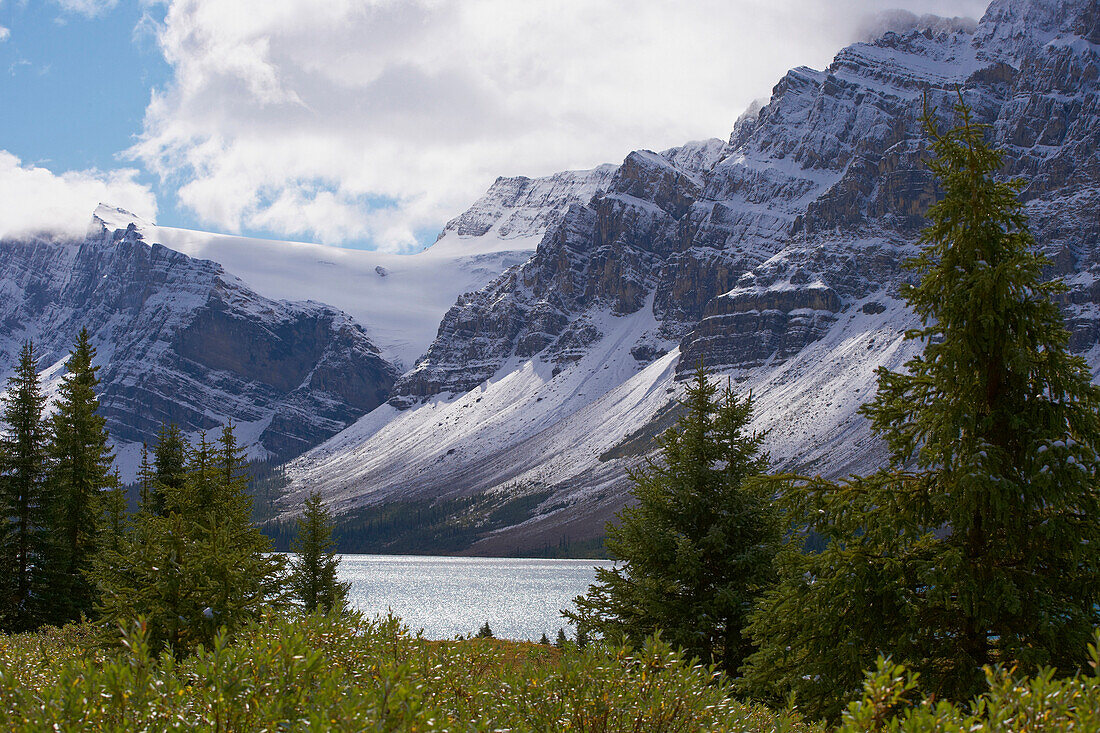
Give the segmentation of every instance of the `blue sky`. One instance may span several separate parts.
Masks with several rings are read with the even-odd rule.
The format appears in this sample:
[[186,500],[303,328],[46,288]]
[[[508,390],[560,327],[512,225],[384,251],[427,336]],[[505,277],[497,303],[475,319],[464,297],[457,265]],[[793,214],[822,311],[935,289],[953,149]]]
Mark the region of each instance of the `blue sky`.
[[[123,2],[90,15],[47,0],[0,0],[0,27],[7,29],[5,41],[0,42],[0,96],[7,111],[0,119],[0,147],[18,156],[24,163],[42,167],[58,174],[68,170],[108,170],[131,163],[120,159],[121,153],[131,147],[140,130],[152,87],[166,85],[172,73],[158,47],[153,23],[163,20],[164,6]],[[157,177],[144,172],[138,179],[161,193],[160,220],[182,226],[198,224],[194,216],[167,206],[174,198],[158,184]]]
[[[135,3],[123,3],[92,18],[69,11],[47,0],[23,3],[7,0],[0,5],[0,24],[9,29],[9,38],[0,45],[0,95],[9,111],[0,128],[0,145],[26,160],[64,169],[109,168],[116,166],[116,152],[129,148],[140,129],[152,85],[164,86],[171,74],[151,32],[136,32],[144,11]],[[163,8],[154,5],[145,11],[156,14]]]
[[[619,161],[633,148],[661,149],[704,137],[726,137],[740,111],[769,90],[787,69],[801,64],[821,68],[885,5],[879,0],[718,0],[669,3],[662,0],[426,0],[321,2],[298,0],[0,0],[0,232],[86,222],[96,199],[146,210],[164,225],[409,252],[429,245],[444,222],[469,206],[498,175],[537,175]],[[916,12],[980,15],[986,0],[899,0],[892,4]]]

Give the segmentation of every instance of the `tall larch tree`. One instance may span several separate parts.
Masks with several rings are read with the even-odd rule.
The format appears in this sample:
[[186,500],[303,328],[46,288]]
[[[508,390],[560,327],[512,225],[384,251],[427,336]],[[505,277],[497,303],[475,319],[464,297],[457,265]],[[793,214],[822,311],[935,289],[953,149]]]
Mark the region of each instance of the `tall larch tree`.
[[91,345],[87,329],[81,329],[66,365],[51,422],[52,427],[50,492],[51,502],[49,521],[52,541],[57,548],[57,566],[54,570],[50,605],[57,623],[79,619],[80,614],[91,614],[94,600],[94,586],[87,576],[98,546],[98,530],[102,526],[103,494],[116,487],[116,478],[112,470],[113,458],[104,417],[100,414],[97,394],[99,365],[94,364],[96,349]]
[[[984,688],[983,664],[1015,665],[1022,673],[1046,664],[1070,674],[1085,666],[1087,644],[1100,620],[1100,395],[1083,360],[1067,351],[1068,335],[1054,297],[1063,287],[1043,278],[1044,259],[1035,247],[1018,194],[1024,183],[997,179],[1003,156],[985,141],[986,129],[960,100],[955,128],[941,133],[930,114],[924,120],[936,156],[930,163],[945,196],[930,209],[921,253],[907,265],[921,278],[902,292],[923,323],[907,337],[924,342],[923,353],[909,361],[904,372],[880,371],[878,395],[863,411],[892,452],[891,467],[874,475],[836,484],[818,479],[791,480],[783,491],[793,521],[792,546],[782,555],[782,582],[757,608],[750,632],[762,647],[749,664],[749,682],[780,697],[793,691],[806,711],[834,717],[881,652],[919,672],[925,693],[967,700]],[[802,554],[794,544],[809,529],[830,540],[820,554]]]
[[42,590],[42,583],[37,582],[46,563],[48,550],[45,510],[47,502],[48,450],[48,426],[43,415],[46,402],[37,374],[37,358],[33,344],[29,341],[23,345],[15,373],[9,378],[3,404],[3,433],[0,437],[0,509],[3,513],[3,527],[0,533],[0,592],[0,624],[6,631],[22,631],[40,624],[43,605],[36,602],[35,593]]

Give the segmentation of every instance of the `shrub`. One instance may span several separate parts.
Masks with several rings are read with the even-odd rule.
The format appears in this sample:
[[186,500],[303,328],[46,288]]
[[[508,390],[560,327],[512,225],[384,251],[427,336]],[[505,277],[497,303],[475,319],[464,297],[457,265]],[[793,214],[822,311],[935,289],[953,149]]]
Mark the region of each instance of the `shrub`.
[[1096,673],[1099,657],[1096,643],[1089,646],[1093,674],[1056,679],[1053,669],[1047,668],[1030,677],[1017,676],[1014,669],[987,666],[984,671],[988,690],[967,706],[930,698],[913,700],[918,686],[918,675],[887,659],[880,658],[874,671],[867,673],[862,699],[849,705],[844,713],[841,728],[842,733],[885,730],[912,733],[969,733],[975,731],[1031,731],[1100,730],[1100,678]]
[[436,643],[412,635],[394,618],[274,615],[239,630],[231,644],[224,633],[183,661],[150,648],[147,628],[132,624],[123,635],[124,647],[105,650],[89,646],[92,637],[85,627],[71,627],[42,634],[0,637],[0,729],[14,731],[67,730],[204,730],[227,731],[280,730],[454,730],[573,731],[819,730],[799,722],[797,716],[735,701],[723,679],[711,668],[691,665],[659,639],[651,639],[635,652],[598,647],[562,652],[541,646],[488,639]]

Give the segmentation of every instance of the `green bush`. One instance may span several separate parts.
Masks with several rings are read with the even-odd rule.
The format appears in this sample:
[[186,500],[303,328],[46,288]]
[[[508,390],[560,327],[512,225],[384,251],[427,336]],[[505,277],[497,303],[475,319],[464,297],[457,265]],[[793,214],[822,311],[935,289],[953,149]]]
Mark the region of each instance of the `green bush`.
[[241,629],[230,644],[224,635],[182,660],[149,647],[147,630],[136,624],[123,634],[123,648],[100,649],[91,645],[95,636],[82,626],[48,630],[41,634],[0,637],[0,729],[13,731],[172,730],[254,731],[269,730],[489,731],[696,731],[819,730],[801,723],[794,716],[735,701],[725,680],[707,668],[692,665],[657,638],[633,652],[598,647],[560,652],[552,648],[491,639],[439,642],[414,637],[393,617],[371,621],[356,617],[274,615]]
[[1015,670],[985,666],[985,678],[989,689],[969,705],[959,705],[931,698],[914,699],[919,685],[918,675],[887,659],[880,658],[874,671],[867,673],[862,699],[849,705],[844,714],[840,730],[844,733],[860,731],[895,731],[899,733],[972,733],[978,731],[1030,732],[1079,730],[1084,731],[1100,731],[1100,687],[1098,643],[1089,645],[1093,673],[1058,679],[1052,669],[1045,669],[1030,677],[1015,674]]

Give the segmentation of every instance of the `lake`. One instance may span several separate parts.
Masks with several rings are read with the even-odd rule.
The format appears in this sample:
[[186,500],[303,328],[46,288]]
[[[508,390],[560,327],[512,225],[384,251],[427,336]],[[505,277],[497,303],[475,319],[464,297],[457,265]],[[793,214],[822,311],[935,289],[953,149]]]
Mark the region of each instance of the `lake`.
[[348,604],[370,616],[386,613],[389,609],[414,631],[422,628],[427,639],[448,639],[458,635],[475,634],[487,620],[497,638],[538,640],[544,632],[552,641],[561,627],[573,636],[559,610],[573,608],[572,598],[585,593],[595,577],[594,566],[611,567],[612,562],[604,560],[567,560],[361,555],[341,555],[339,579],[351,582]]

